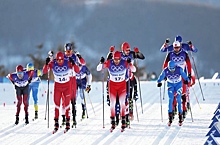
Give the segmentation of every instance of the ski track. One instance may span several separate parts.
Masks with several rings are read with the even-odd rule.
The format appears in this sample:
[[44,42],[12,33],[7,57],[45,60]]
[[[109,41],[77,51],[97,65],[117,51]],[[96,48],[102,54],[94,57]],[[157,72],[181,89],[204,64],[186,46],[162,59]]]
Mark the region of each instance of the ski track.
[[[201,109],[202,107],[207,108],[208,104],[209,103],[203,104],[202,99],[201,91],[198,85],[194,87],[195,93],[191,90],[190,99],[194,123],[192,122],[190,113],[189,111],[183,123],[183,126],[178,126],[178,115],[176,115],[174,121],[170,127],[167,126],[168,119],[167,110],[168,105],[167,103],[168,99],[166,89],[165,98],[160,105],[160,95],[159,88],[156,87],[156,83],[150,83],[150,88],[154,87],[156,89],[147,89],[146,91],[142,91],[143,115],[139,96],[137,103],[139,121],[138,123],[136,110],[134,102],[134,119],[131,123],[131,128],[126,128],[124,132],[121,132],[121,122],[111,134],[110,129],[111,126],[110,121],[110,110],[105,101],[105,120],[104,129],[102,125],[103,117],[102,98],[100,97],[99,101],[95,101],[94,105],[95,115],[91,105],[87,100],[87,109],[89,118],[86,118],[81,121],[81,103],[77,103],[77,124],[76,128],[71,128],[68,132],[64,134],[64,128],[59,128],[58,132],[52,135],[54,120],[53,122],[54,106],[50,106],[50,128],[47,128],[47,120],[44,120],[45,114],[45,106],[40,108],[39,113],[41,117],[39,119],[32,121],[32,117],[35,113],[31,113],[29,119],[30,123],[23,127],[24,121],[21,120],[18,125],[13,127],[9,123],[4,125],[7,127],[1,126],[0,133],[0,140],[1,144],[27,144],[27,140],[29,140],[29,144],[34,145],[36,144],[41,145],[68,144],[71,142],[75,144],[90,144],[95,145],[100,144],[121,144],[123,141],[123,144],[151,144],[155,145],[172,144],[184,144],[184,141],[192,136],[195,136],[191,143],[195,144],[202,139],[205,143],[205,135],[208,131],[208,124],[212,122],[207,119],[203,119],[207,113],[203,115]],[[202,88],[204,93],[205,99],[209,97],[220,95],[219,91],[219,87],[212,84],[202,84]],[[209,90],[207,86],[214,85],[213,92],[207,93]],[[199,106],[194,95],[197,95],[201,108]],[[163,123],[161,119],[161,104],[162,107]],[[142,90],[146,87],[144,83],[141,86]],[[214,98],[218,104],[218,97],[214,97]],[[29,111],[34,112],[32,106]],[[10,107],[8,110],[15,112]],[[97,87],[95,91],[100,91]],[[163,98],[163,88],[161,94]],[[212,108],[214,113],[216,108]],[[14,121],[15,117],[13,116],[12,120]],[[196,117],[197,113],[200,118]],[[194,130],[197,130],[195,135]],[[6,110],[7,112],[7,108],[2,108]],[[198,124],[197,122],[203,122]]]

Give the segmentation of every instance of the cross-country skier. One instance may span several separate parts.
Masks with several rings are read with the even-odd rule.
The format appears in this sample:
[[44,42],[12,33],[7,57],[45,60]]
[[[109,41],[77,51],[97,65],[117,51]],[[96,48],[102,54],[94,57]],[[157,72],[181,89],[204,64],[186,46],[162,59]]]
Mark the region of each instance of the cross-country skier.
[[16,114],[16,119],[15,124],[17,125],[19,122],[19,120],[20,108],[23,101],[24,106],[25,116],[25,123],[28,124],[29,124],[28,115],[28,105],[29,107],[28,100],[28,95],[29,83],[31,82],[33,73],[32,71],[24,71],[23,66],[21,65],[17,65],[16,68],[16,72],[8,74],[7,76],[11,82],[12,82],[15,87],[16,92],[17,106],[16,104],[17,109]]
[[[71,98],[72,110],[73,122],[73,126],[76,126],[77,122],[76,121],[76,92],[77,88],[76,79],[76,73],[73,69],[72,71],[72,75],[70,76],[71,84],[70,82],[71,94]],[[79,52],[73,50],[73,44],[71,43],[66,43],[64,46],[64,59],[69,60],[70,56],[73,59],[76,64],[78,64],[85,65],[86,63],[82,56],[79,53]],[[65,118],[64,114],[62,114],[63,118],[63,123],[65,123]],[[63,106],[62,112],[65,112],[65,110]]]
[[112,131],[115,127],[115,109],[116,97],[120,98],[119,99],[120,107],[120,113],[122,120],[122,127],[121,125],[122,130],[126,127],[125,112],[126,91],[126,77],[127,69],[129,69],[133,72],[137,71],[136,70],[135,66],[131,63],[131,59],[129,58],[126,60],[121,59],[121,54],[119,51],[115,51],[113,55],[113,59],[111,59],[106,61],[105,62],[104,57],[101,57],[100,63],[97,67],[97,71],[101,71],[102,69],[107,68],[109,73],[109,81],[108,83],[109,91],[110,105],[111,115],[110,115],[112,127],[111,126]]
[[40,77],[38,77],[43,75],[42,69],[35,69],[33,63],[28,63],[26,67],[26,70],[29,71],[33,71],[33,74],[31,83],[29,85],[29,92],[28,103],[30,98],[30,93],[32,90],[32,95],[34,103],[35,117],[35,119],[38,119],[38,91],[39,85],[41,81]]
[[[177,66],[180,66],[188,76],[190,80],[191,78],[191,71],[192,69],[190,59],[187,52],[182,49],[181,50],[181,45],[179,41],[174,41],[173,44],[173,51],[169,52],[166,57],[163,65],[163,68],[167,67],[168,62],[171,60],[175,62]],[[186,106],[186,94],[185,96],[186,90],[186,85],[183,84],[182,86],[183,88],[182,95],[183,111],[183,115],[185,115],[187,111]]]
[[[176,36],[174,41],[176,41],[180,42],[182,50],[189,52],[188,51],[196,52],[198,51],[197,47],[196,49],[192,43],[192,41],[188,41],[187,43],[183,43],[182,41],[182,37],[179,35]],[[167,38],[162,46],[161,45],[160,51],[163,52],[168,52],[173,51],[173,45],[169,45],[170,40],[168,39],[170,38]]]
[[65,59],[64,60],[64,55],[62,52],[58,52],[56,55],[56,59],[55,59],[51,61],[49,57],[46,58],[46,63],[43,68],[43,72],[44,74],[49,73],[47,72],[51,70],[53,71],[54,79],[54,96],[55,112],[54,121],[55,119],[54,132],[55,132],[58,130],[59,126],[59,121],[58,123],[59,117],[59,110],[61,102],[61,97],[65,103],[65,107],[66,125],[66,130],[69,130],[70,128],[70,112],[69,114],[70,109],[71,91],[71,90],[70,86],[72,82],[71,82],[70,78],[72,71],[73,70],[78,73],[79,71],[79,69],[74,60],[70,57],[69,60]]
[[177,66],[175,62],[171,60],[171,61],[168,62],[168,67],[164,68],[159,77],[157,81],[157,87],[161,87],[162,85],[161,81],[165,79],[166,77],[167,81],[168,95],[169,99],[168,106],[168,113],[169,119],[168,126],[170,126],[172,122],[173,118],[173,106],[174,95],[175,91],[177,94],[176,98],[178,103],[179,121],[179,125],[181,126],[183,121],[182,114],[181,98],[182,92],[182,77],[184,80],[184,84],[188,84],[189,80],[190,81],[186,74],[181,67]]
[[85,97],[84,91],[86,91],[88,94],[91,90],[91,87],[92,75],[90,71],[86,65],[83,65],[79,64],[80,73],[76,73],[77,89],[77,97],[79,96],[81,98],[82,112],[82,119],[86,118],[85,117],[86,106]]

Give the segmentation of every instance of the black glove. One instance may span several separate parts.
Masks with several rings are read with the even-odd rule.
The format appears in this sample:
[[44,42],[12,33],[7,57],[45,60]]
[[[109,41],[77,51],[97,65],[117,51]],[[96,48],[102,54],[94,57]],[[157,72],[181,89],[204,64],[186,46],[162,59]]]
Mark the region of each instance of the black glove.
[[169,43],[170,41],[170,39],[168,37],[165,41],[165,43]]
[[188,76],[189,80],[191,80],[191,73],[189,73]]
[[188,46],[189,45],[192,45],[192,42],[191,41],[187,41]]
[[50,58],[48,56],[46,59],[46,65],[48,65],[50,61]]
[[184,84],[188,84],[188,81],[186,80],[184,80]]
[[75,63],[75,62],[72,57],[69,57],[69,60],[73,66]]
[[101,57],[100,62],[101,64],[104,63],[105,59],[104,57]]
[[29,78],[28,81],[28,83],[31,83],[32,79],[33,78]]
[[165,77],[164,80],[167,81],[167,77]]
[[160,83],[157,83],[157,87],[161,87],[162,85],[161,81]]
[[87,85],[86,89],[85,90],[88,94],[91,90],[91,85]]
[[79,54],[76,54],[79,59],[83,57]]
[[129,63],[131,63],[131,60],[128,56],[127,61]]

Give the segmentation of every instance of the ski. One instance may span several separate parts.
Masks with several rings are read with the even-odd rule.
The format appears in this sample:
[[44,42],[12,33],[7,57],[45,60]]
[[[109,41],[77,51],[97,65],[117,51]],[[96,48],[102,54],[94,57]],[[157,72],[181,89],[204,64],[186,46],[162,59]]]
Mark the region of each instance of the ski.
[[182,126],[183,123],[182,122],[177,124],[180,126]]
[[122,127],[121,132],[124,132],[126,130],[123,128]]
[[110,128],[110,132],[114,132],[112,131],[116,128]]
[[167,124],[170,128],[171,124],[169,121]]

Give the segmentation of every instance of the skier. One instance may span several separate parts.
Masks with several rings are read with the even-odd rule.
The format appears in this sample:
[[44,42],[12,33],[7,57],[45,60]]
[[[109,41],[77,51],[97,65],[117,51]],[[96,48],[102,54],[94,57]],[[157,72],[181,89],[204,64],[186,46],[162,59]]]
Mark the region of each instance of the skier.
[[[181,46],[182,49],[187,52],[190,51],[195,52],[195,53],[199,50],[193,46],[192,41],[187,41],[187,43],[183,43],[182,41],[182,37],[179,35],[176,36],[174,41],[176,41],[180,42]],[[168,52],[173,51],[173,45],[169,45],[170,40],[168,39],[170,38],[167,38],[162,46],[161,45],[160,51],[163,52]]]
[[46,58],[46,63],[43,68],[43,72],[44,74],[48,73],[49,70],[52,70],[54,75],[54,94],[55,114],[54,119],[55,121],[54,130],[53,134],[54,133],[58,130],[59,126],[59,121],[58,123],[59,117],[59,110],[61,101],[61,97],[65,104],[66,109],[65,107],[66,113],[65,111],[66,121],[66,126],[65,130],[68,131],[70,128],[70,112],[69,114],[70,108],[71,92],[71,88],[69,87],[72,82],[71,82],[70,78],[72,71],[73,70],[78,73],[79,71],[79,69],[74,60],[70,57],[69,60],[64,59],[64,55],[62,52],[58,52],[56,55],[56,59],[55,59],[51,61],[49,57]]
[[33,63],[28,63],[26,67],[26,70],[29,71],[33,71],[33,74],[31,84],[30,82],[29,86],[28,95],[29,93],[28,99],[28,103],[29,101],[30,97],[30,93],[32,90],[32,95],[34,102],[35,117],[33,118],[38,119],[38,91],[39,85],[41,81],[40,77],[38,77],[43,75],[42,69],[35,69]]
[[[166,68],[169,61],[171,60],[175,62],[177,66],[180,66],[188,76],[191,81],[191,71],[192,69],[190,60],[187,52],[182,49],[181,50],[181,45],[179,41],[174,41],[173,44],[173,51],[169,52],[166,57],[163,65],[163,68]],[[183,88],[182,95],[183,111],[183,115],[185,115],[187,111],[186,106],[186,85],[183,84],[182,86]]]
[[23,66],[21,65],[17,65],[16,68],[16,72],[8,74],[7,76],[10,81],[12,82],[15,87],[16,92],[17,106],[16,104],[17,109],[16,114],[16,119],[15,124],[16,126],[19,122],[19,120],[20,108],[23,101],[24,106],[25,116],[25,124],[29,124],[28,115],[28,93],[29,83],[30,83],[32,79],[33,71],[24,71]]
[[79,95],[81,99],[82,111],[82,119],[84,119],[85,118],[86,104],[84,91],[86,91],[88,94],[91,90],[91,87],[92,75],[90,71],[86,65],[83,65],[79,64],[78,67],[79,65],[80,72],[78,73],[76,73],[77,89],[77,98]]
[[110,108],[111,114],[110,116],[112,125],[111,130],[115,129],[115,109],[116,97],[118,97],[120,105],[120,114],[122,119],[121,124],[122,122],[122,126],[121,127],[123,131],[126,126],[125,113],[126,89],[126,73],[128,68],[133,72],[137,71],[136,70],[135,66],[131,63],[131,59],[129,58],[126,60],[121,59],[121,54],[119,51],[115,51],[113,55],[113,59],[112,59],[105,61],[104,57],[101,57],[100,63],[97,67],[97,71],[101,71],[102,69],[107,68],[109,73],[109,80],[108,84],[109,88]]
[[[85,61],[79,53],[79,52],[73,50],[73,44],[71,43],[66,43],[64,46],[64,58],[65,60],[69,60],[69,58],[72,58],[76,64],[78,64],[85,65],[86,63]],[[77,88],[76,79],[76,73],[73,69],[72,71],[72,75],[70,76],[71,84],[70,82],[71,93],[71,97],[72,111],[73,121],[73,125],[71,126],[76,126],[77,122],[76,121],[76,92]],[[64,102],[63,104],[62,107],[63,105],[62,111],[63,121],[62,121],[64,124],[66,120],[65,119],[64,111],[65,112]]]
[[168,62],[168,67],[164,68],[159,77],[157,81],[157,87],[161,87],[162,85],[161,81],[165,79],[166,77],[167,81],[168,95],[169,99],[168,106],[168,113],[169,119],[168,126],[170,126],[172,122],[173,118],[173,106],[174,95],[175,91],[177,94],[176,98],[178,103],[179,121],[179,125],[181,126],[183,121],[182,112],[181,102],[182,88],[182,77],[184,80],[184,84],[188,84],[189,80],[190,81],[186,74],[181,67],[177,66],[174,61],[173,62],[172,60]]

